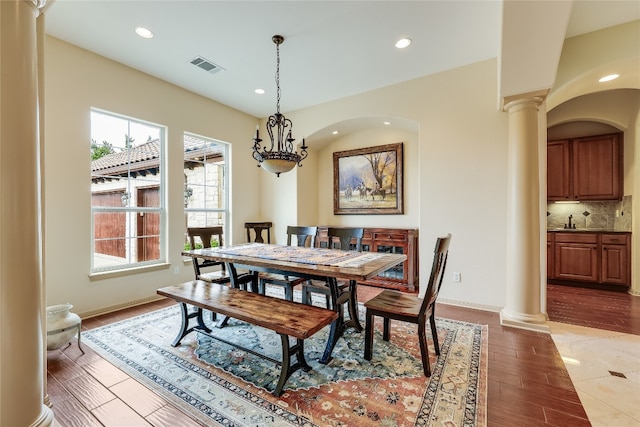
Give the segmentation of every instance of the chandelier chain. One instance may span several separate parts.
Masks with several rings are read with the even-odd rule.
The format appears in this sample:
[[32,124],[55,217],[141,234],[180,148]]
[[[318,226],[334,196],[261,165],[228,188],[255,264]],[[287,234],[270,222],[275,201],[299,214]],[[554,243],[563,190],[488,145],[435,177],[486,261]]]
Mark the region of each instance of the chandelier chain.
[[280,74],[280,58],[279,49],[280,43],[276,43],[277,56],[276,65],[277,65],[276,70],[276,76],[277,98],[277,111],[276,111],[279,115],[280,111],[280,105],[281,91],[279,82]]

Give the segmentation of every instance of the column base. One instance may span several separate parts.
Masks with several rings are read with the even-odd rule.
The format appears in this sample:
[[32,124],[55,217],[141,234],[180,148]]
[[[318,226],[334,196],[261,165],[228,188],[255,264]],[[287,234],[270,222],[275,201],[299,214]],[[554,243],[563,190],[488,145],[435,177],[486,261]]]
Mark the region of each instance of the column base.
[[531,315],[519,313],[509,313],[503,308],[500,313],[500,321],[501,325],[511,327],[546,333],[550,333],[550,329],[546,322],[546,318],[544,314],[535,315]]
[[639,290],[635,290],[631,288],[629,288],[628,293],[629,294],[633,296],[640,296],[640,292]]
[[54,414],[52,410],[47,406],[43,404],[41,412],[36,420],[32,423],[30,427],[48,427],[53,425],[54,421]]

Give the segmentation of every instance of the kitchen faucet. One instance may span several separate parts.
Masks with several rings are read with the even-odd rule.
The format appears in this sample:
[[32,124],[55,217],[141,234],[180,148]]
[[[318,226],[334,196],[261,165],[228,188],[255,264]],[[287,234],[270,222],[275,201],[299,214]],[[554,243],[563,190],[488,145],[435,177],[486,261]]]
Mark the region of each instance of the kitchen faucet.
[[568,226],[566,223],[564,226],[565,229],[576,229],[576,225],[574,224],[572,224],[572,220],[573,216],[571,213],[568,217]]

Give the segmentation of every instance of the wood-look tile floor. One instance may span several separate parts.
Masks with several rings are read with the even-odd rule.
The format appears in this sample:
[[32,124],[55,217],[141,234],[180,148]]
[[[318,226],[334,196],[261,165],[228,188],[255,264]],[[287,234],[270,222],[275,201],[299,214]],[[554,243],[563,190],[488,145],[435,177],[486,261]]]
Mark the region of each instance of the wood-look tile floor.
[[[488,393],[487,416],[489,426],[591,426],[563,362],[550,335],[546,334],[502,327],[499,322],[499,314],[441,304],[436,307],[436,316],[489,325]],[[55,426],[65,427],[116,426],[122,427],[145,426],[168,426],[175,427],[200,425],[85,346],[86,354],[82,355],[74,342],[68,349],[47,352],[47,390],[55,417]],[[603,321],[596,308],[602,307],[602,296],[589,297],[589,290],[581,290],[581,309],[573,309],[566,302],[574,298],[574,288],[550,286],[548,300],[551,320],[558,320],[564,317],[589,326]],[[85,320],[83,331],[174,304],[173,301],[163,300]],[[614,322],[616,326],[638,330],[638,307],[636,302],[617,295],[609,300],[621,313]],[[380,289],[359,286],[358,299],[364,301],[378,293]],[[625,317],[627,312],[632,312],[633,321]]]

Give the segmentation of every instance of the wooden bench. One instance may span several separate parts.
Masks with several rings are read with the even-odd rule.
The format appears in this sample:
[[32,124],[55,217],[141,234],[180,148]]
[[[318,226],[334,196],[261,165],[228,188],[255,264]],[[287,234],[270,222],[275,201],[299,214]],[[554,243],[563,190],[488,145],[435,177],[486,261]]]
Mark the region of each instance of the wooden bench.
[[[158,294],[175,300],[181,305],[182,321],[181,329],[172,345],[177,346],[186,335],[195,330],[233,346],[237,347],[281,365],[280,378],[273,393],[276,397],[281,395],[284,385],[293,372],[299,369],[306,371],[312,370],[304,358],[304,340],[337,319],[338,313],[327,309],[311,306],[228,287],[224,285],[196,280],[156,290]],[[203,309],[275,331],[281,336],[282,350],[282,362],[209,334],[212,330],[206,326],[203,317]],[[296,345],[290,346],[289,337],[296,338]],[[187,304],[195,306],[196,312],[189,312]],[[190,326],[190,319],[196,319],[196,325]],[[292,363],[292,355],[296,355],[297,363]]]

